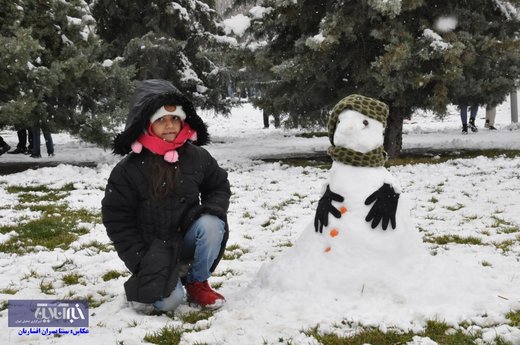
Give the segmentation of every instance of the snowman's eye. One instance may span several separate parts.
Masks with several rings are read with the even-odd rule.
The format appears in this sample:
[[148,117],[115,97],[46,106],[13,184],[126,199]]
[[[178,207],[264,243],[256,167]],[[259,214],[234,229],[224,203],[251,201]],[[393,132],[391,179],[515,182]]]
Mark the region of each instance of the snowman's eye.
[[363,121],[364,126],[368,126],[369,124],[370,123],[366,120]]

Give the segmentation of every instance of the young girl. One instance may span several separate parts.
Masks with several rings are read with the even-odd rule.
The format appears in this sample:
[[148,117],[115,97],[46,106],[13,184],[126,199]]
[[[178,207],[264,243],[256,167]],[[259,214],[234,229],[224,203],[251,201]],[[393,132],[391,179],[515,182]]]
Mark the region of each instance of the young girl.
[[[192,103],[167,80],[142,80],[138,85],[132,99],[125,130],[114,139],[114,153],[127,156],[114,167],[109,178],[102,204],[103,222],[118,254],[132,274],[125,284],[127,300],[153,304],[160,311],[172,311],[184,300],[184,283],[189,301],[204,306],[216,306],[224,301],[224,297],[210,288],[207,280],[221,259],[228,236],[227,215],[230,195],[230,188],[227,174],[206,150],[198,146],[209,142],[207,126],[196,113]],[[181,272],[185,267],[189,268],[186,276]]]

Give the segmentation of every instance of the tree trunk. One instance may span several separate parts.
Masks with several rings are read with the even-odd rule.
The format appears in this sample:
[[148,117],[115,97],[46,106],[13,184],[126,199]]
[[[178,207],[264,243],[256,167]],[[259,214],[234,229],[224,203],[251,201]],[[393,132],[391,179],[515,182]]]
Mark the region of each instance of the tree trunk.
[[385,131],[384,144],[385,151],[387,152],[389,158],[395,158],[399,156],[402,148],[402,133],[403,123],[404,117],[409,115],[410,110],[402,108],[394,107],[390,107],[390,111],[387,122],[387,126]]
[[280,114],[278,113],[273,115],[274,117],[274,122],[275,128],[280,128]]

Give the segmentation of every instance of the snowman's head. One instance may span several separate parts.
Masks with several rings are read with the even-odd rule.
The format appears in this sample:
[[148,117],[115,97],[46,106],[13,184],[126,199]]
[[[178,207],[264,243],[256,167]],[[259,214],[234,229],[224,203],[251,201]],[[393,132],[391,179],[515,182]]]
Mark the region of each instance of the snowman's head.
[[[371,147],[375,148],[382,144],[383,136],[383,129],[386,125],[389,109],[386,104],[378,100],[368,97],[356,94],[352,94],[344,98],[336,104],[329,114],[328,127],[329,140],[333,146],[343,146],[360,152],[371,151],[364,148]],[[353,125],[344,126],[342,130],[338,131],[336,129],[340,115],[348,110],[350,110],[358,116],[363,116],[363,119],[351,119],[354,115],[346,115],[344,120]],[[340,143],[336,141],[336,134],[345,138]],[[365,125],[365,119],[369,125]],[[351,137],[346,138],[347,134]]]
[[349,109],[345,109],[339,114],[333,138],[334,145],[344,147],[356,151],[364,153],[374,150],[383,144],[384,136],[384,128],[381,122],[364,115],[357,111]]

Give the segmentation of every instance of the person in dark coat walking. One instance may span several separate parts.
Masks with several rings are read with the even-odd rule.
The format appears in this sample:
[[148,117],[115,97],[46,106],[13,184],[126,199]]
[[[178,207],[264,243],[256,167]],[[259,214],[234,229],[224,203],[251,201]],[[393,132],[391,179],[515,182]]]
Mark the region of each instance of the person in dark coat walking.
[[124,284],[127,300],[151,304],[158,310],[167,311],[175,310],[184,300],[184,284],[189,302],[211,307],[218,306],[224,302],[224,297],[209,286],[208,279],[222,257],[228,237],[227,213],[231,193],[227,174],[210,154],[200,146],[209,142],[207,126],[197,114],[191,101],[168,81],[157,79],[139,81],[131,102],[125,130],[115,137],[113,149],[114,153],[127,156],[115,166],[110,175],[102,202],[102,212],[103,222],[118,254],[132,274]]

